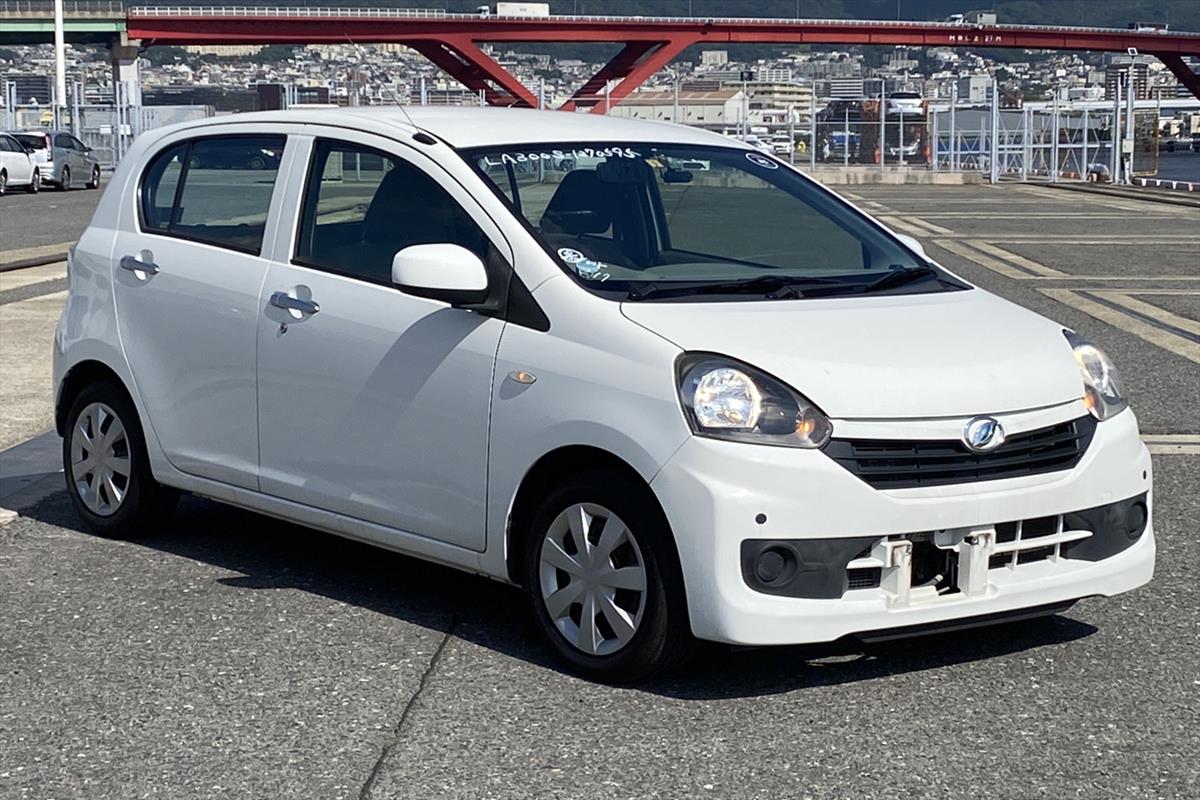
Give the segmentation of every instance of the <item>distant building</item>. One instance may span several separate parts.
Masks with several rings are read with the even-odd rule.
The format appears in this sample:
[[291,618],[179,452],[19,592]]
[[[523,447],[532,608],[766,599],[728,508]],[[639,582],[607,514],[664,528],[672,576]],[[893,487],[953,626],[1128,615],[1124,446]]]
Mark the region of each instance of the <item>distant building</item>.
[[701,53],[701,66],[710,67],[722,66],[728,63],[728,53],[724,50],[706,50]]
[[[1117,97],[1119,90],[1119,81],[1124,73],[1132,72],[1134,95],[1135,100],[1151,99],[1149,76],[1149,64],[1147,59],[1140,56],[1134,57],[1125,56],[1123,57],[1113,57],[1105,69],[1104,84],[1104,96],[1106,100],[1112,100]],[[1120,89],[1120,95],[1124,97],[1124,91]]]
[[201,46],[187,45],[183,49],[189,53],[201,55],[212,55],[222,57],[243,57],[257,54],[263,49],[264,45],[205,45]]
[[[745,103],[745,97],[739,88],[707,92],[680,91],[677,96],[673,91],[645,91],[632,93],[610,110],[610,115],[623,118],[674,122],[703,127],[722,127],[735,125],[740,122]],[[678,117],[674,118],[677,107]]]
[[[813,90],[811,85],[789,82],[775,82],[760,80],[746,84],[751,111],[766,112],[780,112],[773,116],[780,116],[785,123],[789,112],[797,124],[807,126],[813,111]],[[758,116],[772,116],[761,112]]]
[[756,80],[768,84],[791,84],[794,78],[794,73],[793,69],[784,67],[764,67],[756,71]]
[[989,102],[993,80],[991,76],[984,74],[964,76],[958,79],[957,93],[959,101],[977,104],[983,104]]
[[827,96],[831,98],[852,99],[859,99],[864,97],[864,80],[861,78],[841,78],[829,80],[828,87]]

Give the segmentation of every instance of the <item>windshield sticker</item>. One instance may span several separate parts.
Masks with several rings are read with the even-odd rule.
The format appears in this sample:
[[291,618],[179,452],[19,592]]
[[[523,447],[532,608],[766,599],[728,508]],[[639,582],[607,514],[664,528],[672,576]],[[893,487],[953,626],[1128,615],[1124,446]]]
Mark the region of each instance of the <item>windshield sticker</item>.
[[610,274],[603,270],[607,265],[602,262],[583,257],[576,261],[571,263],[578,274],[585,279],[596,280],[602,282],[606,281],[610,278]]
[[586,258],[584,254],[577,250],[569,248],[560,248],[557,252],[558,256],[565,262],[570,265],[575,265]]
[[483,165],[487,167],[503,166],[509,164],[537,163],[542,161],[558,164],[568,159],[618,158],[639,159],[642,153],[627,147],[607,147],[603,148],[582,148],[570,150],[555,149],[542,151],[524,152],[508,152],[483,156]]
[[746,159],[759,166],[773,170],[778,168],[778,164],[774,161],[766,156],[755,152],[749,152],[745,154]]

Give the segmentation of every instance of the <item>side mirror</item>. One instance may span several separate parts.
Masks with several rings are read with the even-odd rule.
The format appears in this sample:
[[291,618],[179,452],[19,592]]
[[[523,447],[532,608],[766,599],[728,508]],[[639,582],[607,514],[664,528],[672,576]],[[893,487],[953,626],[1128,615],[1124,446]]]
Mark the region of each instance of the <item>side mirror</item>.
[[903,243],[908,248],[924,258],[928,258],[920,242],[916,239],[908,235],[896,233],[895,237]]
[[456,307],[480,304],[486,300],[488,292],[488,278],[484,264],[478,256],[461,246],[452,244],[421,244],[407,247],[396,253],[393,259],[391,275],[393,284],[405,293],[442,301]]

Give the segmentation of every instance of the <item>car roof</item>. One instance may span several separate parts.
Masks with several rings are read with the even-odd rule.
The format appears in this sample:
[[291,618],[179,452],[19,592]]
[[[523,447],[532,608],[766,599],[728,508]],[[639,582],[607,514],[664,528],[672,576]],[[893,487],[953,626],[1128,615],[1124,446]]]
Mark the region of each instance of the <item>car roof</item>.
[[648,142],[729,146],[745,148],[743,144],[723,135],[687,126],[621,118],[611,116],[546,110],[481,107],[407,106],[399,107],[308,109],[297,107],[284,111],[257,112],[208,118],[201,122],[172,127],[176,130],[207,124],[285,122],[334,125],[368,132],[387,133],[424,131],[456,147],[464,148],[493,145],[515,145],[562,142]]

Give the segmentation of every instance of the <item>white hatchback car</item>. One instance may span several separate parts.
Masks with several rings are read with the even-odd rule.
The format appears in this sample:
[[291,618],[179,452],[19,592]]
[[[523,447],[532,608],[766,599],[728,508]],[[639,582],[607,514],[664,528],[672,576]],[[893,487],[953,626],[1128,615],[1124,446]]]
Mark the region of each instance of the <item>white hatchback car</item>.
[[548,643],[579,671],[607,679],[632,679],[678,663],[696,638],[754,646],[894,635],[1057,611],[1084,596],[1120,594],[1149,581],[1154,567],[1150,460],[1108,357],[1070,330],[973,286],[929,260],[915,241],[898,235],[777,159],[713,133],[669,125],[543,111],[416,108],[261,113],[198,121],[143,134],[122,162],[70,260],[70,293],[54,341],[57,418],[70,494],[83,518],[100,533],[127,537],[152,530],[180,489],[525,587]]

